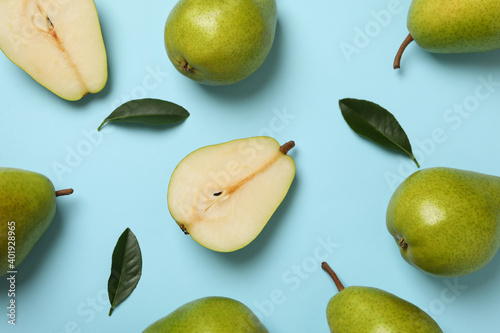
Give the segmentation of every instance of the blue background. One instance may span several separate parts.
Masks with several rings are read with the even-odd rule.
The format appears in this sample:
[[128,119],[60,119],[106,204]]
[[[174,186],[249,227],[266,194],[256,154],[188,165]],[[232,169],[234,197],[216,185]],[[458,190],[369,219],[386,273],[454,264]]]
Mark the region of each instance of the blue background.
[[[434,317],[445,332],[498,331],[500,300],[500,260],[498,256],[482,271],[457,279],[444,279],[427,276],[406,264],[385,227],[385,209],[395,187],[417,168],[409,158],[382,148],[352,132],[341,116],[337,100],[348,97],[366,99],[380,104],[394,114],[407,133],[422,167],[446,166],[499,175],[500,52],[459,55],[432,55],[412,43],[403,56],[401,71],[392,70],[392,60],[406,34],[406,16],[410,2],[394,0],[310,1],[278,1],[279,19],[274,47],[263,66],[251,77],[233,86],[215,87],[202,86],[178,74],[168,60],[163,45],[163,26],[175,0],[96,1],[108,56],[109,79],[104,91],[75,102],[65,101],[50,93],[4,57],[0,56],[1,141],[0,165],[42,172],[52,180],[56,188],[75,188],[74,195],[58,199],[56,219],[20,267],[17,277],[17,326],[7,325],[7,280],[0,281],[1,332],[140,332],[147,326],[186,302],[205,296],[227,296],[240,300],[256,312],[271,332],[328,332],[325,309],[336,288],[320,267],[321,260],[328,260],[346,285],[365,285],[385,289],[421,307]],[[180,159],[199,147],[261,134],[270,135],[282,143],[293,139],[297,143],[291,154],[297,165],[296,177],[288,195],[258,238],[243,250],[227,254],[212,252],[183,235],[167,210],[166,195],[169,178]],[[107,283],[114,245],[125,228],[130,227],[139,241],[143,256],[143,275],[134,293],[108,317]],[[103,119],[123,102],[142,97],[160,98],[183,105],[192,115],[180,125],[157,127],[138,124],[109,124],[100,132],[95,131]]]

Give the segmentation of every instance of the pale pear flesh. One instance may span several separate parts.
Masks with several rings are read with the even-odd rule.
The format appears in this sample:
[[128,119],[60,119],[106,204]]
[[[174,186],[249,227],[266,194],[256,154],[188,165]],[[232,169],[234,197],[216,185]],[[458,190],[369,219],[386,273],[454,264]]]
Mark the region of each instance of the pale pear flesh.
[[293,159],[280,150],[280,144],[274,139],[267,137],[253,137],[200,148],[184,158],[173,172],[168,189],[168,205],[171,215],[181,228],[200,244],[215,251],[224,252],[234,251],[248,245],[262,230],[286,195],[294,178],[295,166]]
[[101,91],[107,82],[107,58],[96,7],[93,0],[0,0],[0,48],[8,58],[42,85],[60,97],[72,101],[81,99],[84,95]]

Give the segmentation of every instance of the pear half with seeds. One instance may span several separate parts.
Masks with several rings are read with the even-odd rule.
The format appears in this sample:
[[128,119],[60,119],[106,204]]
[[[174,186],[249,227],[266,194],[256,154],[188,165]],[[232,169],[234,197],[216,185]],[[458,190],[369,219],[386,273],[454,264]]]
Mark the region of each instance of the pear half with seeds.
[[178,164],[171,177],[168,189],[168,207],[171,215],[184,232],[190,234],[193,239],[207,248],[220,252],[230,252],[243,248],[258,236],[286,195],[295,176],[295,163],[287,153],[294,145],[293,140],[281,146],[274,138],[260,136],[235,140],[198,149],[187,156]]
[[75,101],[90,93],[96,93],[102,90],[107,80],[107,58],[96,8],[93,0],[0,0],[0,48],[7,57],[39,83],[63,99]]

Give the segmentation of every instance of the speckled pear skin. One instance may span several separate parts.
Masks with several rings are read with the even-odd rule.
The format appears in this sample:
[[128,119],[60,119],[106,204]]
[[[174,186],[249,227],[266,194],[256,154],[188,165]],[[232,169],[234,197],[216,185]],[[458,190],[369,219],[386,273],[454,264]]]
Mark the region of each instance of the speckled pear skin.
[[380,289],[369,287],[352,286],[344,289],[332,297],[329,302],[327,308],[327,320],[331,333],[377,333],[381,332],[388,333],[442,333],[442,331],[437,323],[426,313],[415,305],[396,296]]
[[9,268],[8,255],[8,222],[15,221],[15,266],[19,266],[31,250],[35,244],[48,228],[54,217],[56,209],[56,203],[55,190],[50,180],[43,175],[30,171],[12,168],[0,168],[0,276],[6,275],[7,271],[14,269]]
[[406,261],[417,268],[432,275],[444,277],[456,277],[466,275],[481,269],[494,257],[500,246],[500,177],[463,170],[439,167],[419,170],[407,178],[395,191],[388,205],[386,220],[387,228],[399,246],[401,254]]
[[153,323],[144,330],[143,333],[269,333],[267,329],[260,321],[251,310],[242,303],[234,299],[223,297],[204,297],[185,304],[166,316]]
[[274,41],[277,19],[277,6],[275,0],[180,0],[174,7],[168,16],[165,26],[165,45],[168,57],[178,71],[184,75],[203,84],[214,85],[226,85],[238,82],[246,78],[256,71],[263,63],[269,53]]
[[500,48],[500,2],[496,0],[484,0],[480,1],[468,0],[413,0],[408,13],[407,26],[412,37],[419,46],[428,51],[438,53],[463,53],[488,51]]

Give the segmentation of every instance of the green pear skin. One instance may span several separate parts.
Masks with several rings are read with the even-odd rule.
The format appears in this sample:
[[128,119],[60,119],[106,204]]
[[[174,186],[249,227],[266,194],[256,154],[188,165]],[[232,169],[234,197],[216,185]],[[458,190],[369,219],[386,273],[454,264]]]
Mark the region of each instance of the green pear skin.
[[146,328],[142,333],[197,333],[201,332],[206,333],[269,333],[267,329],[249,308],[239,301],[225,297],[205,297],[187,303],[178,308],[168,315],[156,321]]
[[472,273],[487,265],[495,255],[500,245],[500,177],[469,171],[450,168],[438,167],[419,170],[410,176],[397,187],[388,204],[386,219],[387,229],[394,238],[404,259],[413,266],[432,275],[444,277],[457,277]]
[[345,288],[328,264],[324,262],[321,267],[329,273],[337,286],[339,292],[331,298],[328,303],[326,312],[328,325],[331,333],[373,333],[386,332],[409,333],[443,333],[438,324],[426,313],[418,307],[411,303],[386,291],[377,288],[360,286],[351,286]]
[[434,53],[461,53],[484,52],[500,48],[500,3],[496,0],[484,0],[480,1],[470,0],[441,1],[429,0],[413,0],[410,6],[407,18],[407,25],[409,34],[401,46],[394,61],[394,69],[400,68],[401,56],[407,46],[414,40],[421,48]]
[[274,41],[277,19],[277,6],[275,0],[180,0],[174,7],[167,18],[164,34],[166,51],[170,60],[178,71],[184,75],[200,83],[211,85],[226,85],[238,82],[248,77],[260,67],[269,53]]
[[[53,185],[49,179],[43,175],[38,173],[20,169],[10,168],[0,168],[0,276],[5,275],[9,271],[15,270],[16,267],[20,265],[36,243],[45,232],[51,223],[54,217],[56,209],[56,192]],[[15,246],[15,256],[11,254],[11,259],[15,259],[14,267],[10,267],[8,248],[9,244]],[[14,226],[15,239],[9,240],[9,227]],[[59,194],[71,194],[65,192]]]
[[470,0],[442,1],[430,0],[413,0],[408,13],[407,24],[409,32],[417,44],[427,51],[439,53],[461,53],[489,51],[500,48],[500,2],[496,0],[484,0],[480,1]]

